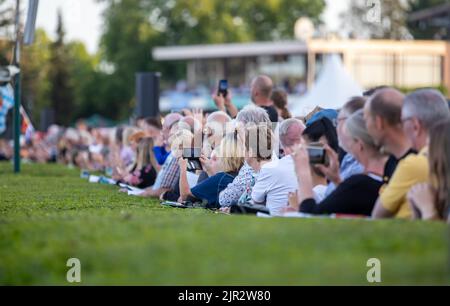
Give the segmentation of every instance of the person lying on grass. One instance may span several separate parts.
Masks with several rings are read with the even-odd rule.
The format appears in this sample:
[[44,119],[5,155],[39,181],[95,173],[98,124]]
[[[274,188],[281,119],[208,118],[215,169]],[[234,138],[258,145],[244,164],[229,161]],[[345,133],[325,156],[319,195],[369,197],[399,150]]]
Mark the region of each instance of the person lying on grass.
[[219,194],[232,182],[239,172],[244,163],[243,146],[239,136],[237,132],[225,136],[219,147],[212,152],[210,160],[203,154],[200,160],[202,164],[204,171],[208,174],[209,178],[192,188],[189,187],[187,172],[187,160],[181,157],[178,159],[180,168],[180,197],[179,202],[191,200],[207,201],[207,208],[219,208]]
[[[346,123],[346,128],[348,133],[352,140],[349,146],[350,153],[364,166],[365,170],[363,174],[355,175],[340,183],[334,192],[318,204],[314,198],[313,185],[310,167],[310,162],[307,147],[304,143],[297,147],[293,155],[299,185],[298,196],[298,201],[291,204],[290,210],[299,211],[303,213],[316,214],[340,214],[361,215],[370,216],[376,201],[383,182],[382,176],[387,157],[380,153],[379,147],[374,144],[372,137],[368,134],[362,111],[358,111],[349,118]],[[331,164],[339,163],[337,155],[329,146],[325,146],[325,148]],[[328,172],[323,165],[315,166],[324,173]],[[334,167],[336,170],[340,167]]]
[[172,151],[170,152],[163,165],[160,172],[159,172],[154,185],[146,189],[144,193],[139,196],[144,197],[150,197],[159,198],[163,194],[168,191],[172,190],[176,185],[179,178],[180,173],[179,168],[177,161],[177,157],[178,153],[173,150],[176,146],[177,134],[180,129],[180,124],[174,123],[167,135],[168,137],[168,144]]
[[257,125],[255,124],[249,124],[241,129],[243,132],[245,139],[245,162],[238,175],[228,187],[220,193],[219,202],[222,212],[229,212],[230,207],[237,204],[243,204],[251,201],[252,190],[256,182],[256,179],[262,166],[268,163],[272,160],[274,136],[272,131],[271,124],[264,122]]
[[133,166],[129,172],[120,177],[119,182],[127,184],[143,189],[152,186],[155,182],[157,174],[158,174],[157,169],[158,166],[152,150],[153,146],[153,140],[150,138],[142,138],[136,142],[138,142],[137,152],[136,154],[137,158]]

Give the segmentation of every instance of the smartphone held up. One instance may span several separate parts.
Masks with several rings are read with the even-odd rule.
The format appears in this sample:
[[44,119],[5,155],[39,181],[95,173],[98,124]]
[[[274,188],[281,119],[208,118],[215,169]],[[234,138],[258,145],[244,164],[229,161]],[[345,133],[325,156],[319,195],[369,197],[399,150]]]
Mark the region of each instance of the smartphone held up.
[[187,167],[188,171],[195,172],[193,171],[203,170],[203,168],[200,160],[201,154],[201,148],[184,148],[183,151],[183,158],[187,160]]
[[224,96],[222,97],[227,98],[228,94],[229,94],[228,89],[228,80],[221,80],[219,83],[218,92],[217,96]]

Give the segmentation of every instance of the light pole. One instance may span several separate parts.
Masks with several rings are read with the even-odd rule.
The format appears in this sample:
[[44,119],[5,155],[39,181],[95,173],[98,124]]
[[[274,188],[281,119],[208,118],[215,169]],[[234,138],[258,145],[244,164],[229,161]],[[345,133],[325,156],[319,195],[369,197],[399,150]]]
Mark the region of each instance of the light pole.
[[[20,25],[20,0],[16,0],[15,29],[15,45],[13,59],[13,65],[15,71],[18,71],[14,76],[14,112],[13,116],[14,144],[14,173],[20,173],[20,165],[21,161],[20,152],[21,121],[20,107],[21,105],[21,79],[20,62],[22,39],[22,35]],[[26,22],[24,44],[27,45],[31,45],[34,40],[34,36],[37,13],[39,2],[39,0],[29,0],[28,7],[28,14]]]
[[20,134],[21,118],[20,114],[21,96],[21,88],[20,83],[21,79],[20,66],[20,49],[21,45],[20,22],[20,0],[16,0],[16,10],[15,27],[16,36],[15,47],[14,52],[13,65],[19,69],[19,72],[15,75],[14,80],[14,111],[13,115],[14,119],[13,121],[14,139],[14,173],[20,173],[20,162],[21,164],[20,155]]

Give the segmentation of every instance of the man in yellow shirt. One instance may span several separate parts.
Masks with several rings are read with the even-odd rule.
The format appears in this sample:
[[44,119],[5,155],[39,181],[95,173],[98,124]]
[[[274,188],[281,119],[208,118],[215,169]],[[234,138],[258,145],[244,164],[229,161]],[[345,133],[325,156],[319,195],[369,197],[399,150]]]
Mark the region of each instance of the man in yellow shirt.
[[[427,146],[418,154],[411,154],[399,162],[392,178],[388,185],[382,188],[379,199],[376,204],[381,203],[382,207],[377,212],[379,213],[381,209],[385,210],[384,216],[394,216],[398,218],[411,218],[412,214],[406,196],[411,187],[418,183],[428,182],[429,170],[427,154]],[[373,217],[378,217],[378,215]]]
[[411,154],[399,162],[395,171],[389,183],[382,190],[371,217],[375,218],[412,218],[412,213],[406,196],[411,187],[419,183],[428,182],[429,168],[427,153],[428,131],[435,122],[450,117],[450,112],[446,101],[443,95],[437,90],[425,89],[414,92],[406,97],[402,108],[402,120],[403,130],[411,142],[413,149],[421,152],[418,154]]

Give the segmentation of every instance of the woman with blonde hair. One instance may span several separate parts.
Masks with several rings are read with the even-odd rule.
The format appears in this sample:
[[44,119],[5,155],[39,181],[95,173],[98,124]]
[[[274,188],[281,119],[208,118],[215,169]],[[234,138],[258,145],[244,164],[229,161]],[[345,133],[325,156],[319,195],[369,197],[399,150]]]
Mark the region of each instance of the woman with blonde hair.
[[189,187],[187,175],[187,159],[179,158],[180,172],[180,201],[194,200],[199,200],[207,202],[207,207],[212,209],[219,208],[219,194],[235,179],[244,163],[244,149],[242,141],[237,132],[226,135],[219,146],[212,152],[210,160],[203,155],[200,160],[202,164],[204,171],[208,174],[209,178],[192,188]]
[[446,119],[435,124],[430,130],[429,151],[428,157],[430,172],[430,184],[425,183],[414,186],[408,194],[408,198],[416,219],[433,220],[448,220],[450,223],[450,213],[449,215],[450,204],[450,120]]

